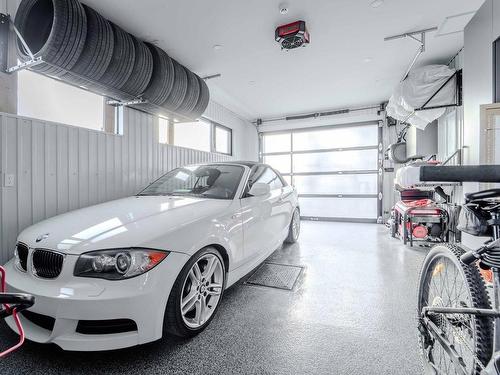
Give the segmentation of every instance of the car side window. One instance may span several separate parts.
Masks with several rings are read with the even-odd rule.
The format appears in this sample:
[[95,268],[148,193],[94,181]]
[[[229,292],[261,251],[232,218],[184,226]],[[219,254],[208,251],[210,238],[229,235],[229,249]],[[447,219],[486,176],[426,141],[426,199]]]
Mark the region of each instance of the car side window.
[[265,183],[270,185],[271,190],[280,189],[284,186],[281,180],[277,174],[271,169],[265,166],[257,166],[251,173],[248,183],[248,189],[250,189],[253,184],[257,182],[260,183]]

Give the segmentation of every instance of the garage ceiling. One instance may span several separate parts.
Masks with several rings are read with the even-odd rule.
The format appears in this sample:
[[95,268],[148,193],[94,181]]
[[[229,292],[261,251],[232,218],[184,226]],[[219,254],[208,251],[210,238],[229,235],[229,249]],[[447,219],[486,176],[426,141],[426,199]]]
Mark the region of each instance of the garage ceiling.
[[[383,37],[440,25],[449,17],[477,10],[484,0],[386,0],[378,7],[371,6],[372,0],[289,0],[289,14],[281,15],[278,11],[280,0],[219,0],[215,1],[197,0],[176,1],[172,0],[83,0],[88,4],[130,32],[148,41],[154,41],[176,59],[202,76],[221,72],[223,77],[209,81],[213,99],[245,118],[251,119],[320,110],[378,103],[388,99],[418,47],[417,43],[411,40],[383,41]],[[418,64],[445,63],[463,46],[463,32],[437,36],[435,32],[428,35],[427,50]],[[311,36],[311,44],[307,47],[287,52],[281,51],[274,39],[274,27],[299,19],[306,20]],[[223,47],[215,50],[215,44]]]

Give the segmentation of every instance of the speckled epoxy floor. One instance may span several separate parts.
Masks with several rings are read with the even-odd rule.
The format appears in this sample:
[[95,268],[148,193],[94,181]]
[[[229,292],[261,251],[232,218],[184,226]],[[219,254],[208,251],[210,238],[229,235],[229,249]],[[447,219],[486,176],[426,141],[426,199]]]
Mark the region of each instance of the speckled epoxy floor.
[[[419,269],[427,250],[418,248],[410,249],[388,236],[386,227],[374,224],[303,222],[301,238],[298,244],[287,246],[273,254],[271,261],[306,266],[294,292],[240,284],[227,291],[217,315],[210,326],[200,335],[188,341],[168,337],[154,343],[119,351],[91,353],[65,352],[52,345],[41,345],[28,342],[21,350],[0,361],[0,374],[277,374],[361,374],[422,374],[417,351],[415,313],[416,285]],[[0,338],[2,346],[15,342],[16,336],[1,322]]]

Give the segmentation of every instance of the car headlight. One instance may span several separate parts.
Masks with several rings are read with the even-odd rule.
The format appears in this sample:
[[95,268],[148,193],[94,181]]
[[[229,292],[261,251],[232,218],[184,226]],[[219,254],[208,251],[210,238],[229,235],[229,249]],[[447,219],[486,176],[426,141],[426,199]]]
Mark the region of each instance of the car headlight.
[[142,249],[115,249],[111,250],[94,251],[82,254],[78,259],[75,266],[74,276],[99,278],[111,280],[121,280],[137,276],[149,271],[166,258],[169,253],[165,251]]

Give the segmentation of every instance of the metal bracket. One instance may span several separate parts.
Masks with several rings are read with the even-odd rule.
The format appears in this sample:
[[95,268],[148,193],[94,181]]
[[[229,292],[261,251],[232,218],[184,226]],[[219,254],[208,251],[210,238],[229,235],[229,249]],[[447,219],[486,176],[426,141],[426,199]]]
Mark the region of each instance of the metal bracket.
[[[13,22],[9,15],[1,15],[7,18],[7,22],[14,32],[15,32],[16,36],[22,44],[23,48],[30,58],[30,59],[21,63],[17,65],[6,69],[5,71],[10,74],[23,69],[38,65],[44,62],[41,57],[35,57],[22,35]],[[3,21],[3,18],[0,18],[0,22]]]
[[36,57],[38,58],[31,59],[27,61],[21,63],[15,66],[11,67],[6,70],[6,72],[10,74],[18,71],[41,64],[45,61],[40,57]]
[[209,75],[201,78],[206,81],[212,79],[218,78],[222,76],[221,75],[220,73],[211,75]]
[[384,38],[384,41],[388,41],[398,39],[406,38],[410,38],[418,42],[420,45],[413,59],[405,72],[401,81],[405,80],[413,67],[422,53],[425,52],[426,34],[428,32],[436,31],[439,28],[435,27],[431,27],[433,28],[429,28],[407,33],[401,34],[396,35]]
[[5,14],[0,13],[0,71],[6,71],[8,62],[9,38],[9,16]]
[[[462,86],[462,70],[458,70],[446,80],[421,107],[414,111],[420,111],[429,109],[446,108],[444,107],[461,106],[462,104],[462,94],[461,90]],[[455,103],[451,104],[442,105],[434,106],[427,106],[439,93],[453,78],[456,78],[455,87],[456,85]]]
[[132,100],[128,101],[110,100],[109,99],[106,103],[106,104],[114,106],[126,106],[140,104],[144,104],[148,103],[148,101],[141,98],[139,98],[137,99]]

